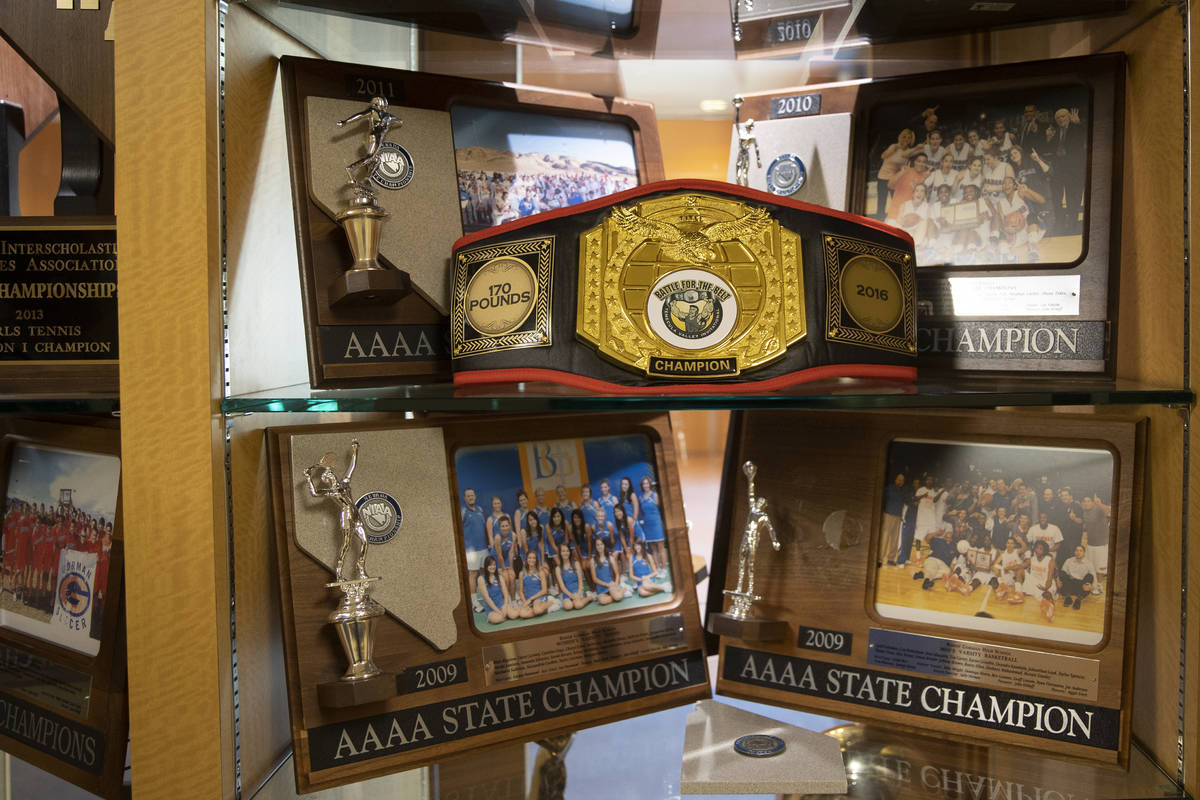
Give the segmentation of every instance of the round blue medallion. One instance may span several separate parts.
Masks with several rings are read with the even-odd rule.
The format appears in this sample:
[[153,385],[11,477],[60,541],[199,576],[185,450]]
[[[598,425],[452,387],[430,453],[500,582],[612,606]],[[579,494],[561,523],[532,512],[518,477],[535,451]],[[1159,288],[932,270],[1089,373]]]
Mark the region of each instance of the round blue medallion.
[[743,755],[761,758],[775,756],[784,751],[786,747],[784,740],[776,736],[763,734],[752,734],[738,738],[734,743],[734,750]]
[[767,188],[772,193],[783,196],[789,196],[800,190],[806,181],[806,169],[802,161],[797,155],[788,153],[779,156],[773,160],[767,170],[766,175]]
[[396,500],[385,492],[376,491],[365,494],[355,502],[369,543],[373,545],[384,544],[395,536],[401,525],[403,517],[401,508]]

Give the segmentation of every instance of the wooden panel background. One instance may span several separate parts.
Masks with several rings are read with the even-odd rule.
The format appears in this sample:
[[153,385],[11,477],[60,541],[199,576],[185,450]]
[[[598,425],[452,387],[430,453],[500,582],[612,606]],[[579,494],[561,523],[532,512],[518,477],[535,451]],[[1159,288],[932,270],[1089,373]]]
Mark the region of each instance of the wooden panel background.
[[222,387],[217,156],[216,2],[189,0],[127,0],[116,5],[112,22],[116,39],[117,183],[120,336],[122,344],[121,392],[132,779],[139,797],[229,797],[233,796],[232,697],[222,431],[214,403]]

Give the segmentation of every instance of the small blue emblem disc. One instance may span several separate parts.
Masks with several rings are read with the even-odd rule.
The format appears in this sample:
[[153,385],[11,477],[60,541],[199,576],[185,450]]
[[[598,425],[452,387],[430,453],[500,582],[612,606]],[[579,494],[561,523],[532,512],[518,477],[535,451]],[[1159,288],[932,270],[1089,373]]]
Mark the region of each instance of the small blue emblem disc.
[[766,175],[767,188],[772,193],[783,196],[789,196],[800,190],[806,181],[806,169],[800,158],[794,154],[789,153],[778,156],[768,167]]
[[753,734],[740,737],[734,743],[734,749],[740,754],[753,757],[771,757],[783,752],[786,746],[784,740],[776,736],[761,734]]

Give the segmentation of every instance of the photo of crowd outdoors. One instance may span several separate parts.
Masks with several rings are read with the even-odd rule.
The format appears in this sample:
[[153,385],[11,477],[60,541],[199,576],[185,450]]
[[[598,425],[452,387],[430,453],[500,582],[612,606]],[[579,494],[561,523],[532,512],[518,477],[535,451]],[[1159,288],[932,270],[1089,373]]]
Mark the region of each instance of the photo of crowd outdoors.
[[553,209],[571,206],[638,186],[638,171],[632,131],[620,122],[457,105],[451,111],[463,231],[467,233]]

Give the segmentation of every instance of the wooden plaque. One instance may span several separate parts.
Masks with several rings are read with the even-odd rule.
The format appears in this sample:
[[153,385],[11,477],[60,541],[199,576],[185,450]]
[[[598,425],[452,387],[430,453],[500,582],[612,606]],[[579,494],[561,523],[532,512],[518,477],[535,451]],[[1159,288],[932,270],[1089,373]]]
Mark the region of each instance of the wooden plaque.
[[115,426],[84,427],[10,418],[0,428],[0,475],[6,488],[0,577],[0,745],[4,750],[104,798],[121,797],[128,733],[128,712],[122,602],[122,548],[119,431]]
[[[328,425],[270,430],[269,442],[297,786],[304,793],[411,768],[491,745],[536,739],[685,703],[710,694],[678,476],[667,415],[621,414],[547,418],[511,417],[445,419],[434,424]],[[396,684],[387,699],[335,706],[320,688],[338,682],[349,663],[328,619],[338,602],[330,584],[342,537],[337,503],[311,494],[304,473],[319,462],[344,476],[354,439],[359,442],[351,488],[368,534],[380,543],[370,545],[365,571],[376,578],[370,596],[387,610],[375,625],[374,662]],[[606,561],[594,533],[600,530],[620,554]],[[625,478],[635,487],[637,515],[624,512],[635,505],[621,490]],[[626,520],[621,548],[607,521]],[[358,551],[352,542],[347,565]]]
[[[915,239],[918,267],[919,352],[921,369],[1020,373],[1113,375],[1117,326],[1122,158],[1124,133],[1125,55],[1112,54],[914,75],[862,84],[857,95],[852,158],[850,210],[902,227]],[[974,202],[980,222],[972,228],[946,224],[943,207]]]
[[[664,177],[655,118],[651,104],[589,94],[285,56],[281,62],[311,385],[328,388],[450,379],[446,336],[450,245],[463,234],[515,218],[574,203]],[[335,123],[362,109],[377,95],[389,101],[389,112],[403,120],[385,138],[402,178],[378,186],[378,204],[388,212],[379,248],[379,264],[408,273],[412,293],[391,305],[331,304],[331,288],[353,261],[344,231],[335,220],[351,199],[344,166],[362,155],[363,126],[340,128]]]
[[762,542],[756,555],[755,616],[785,621],[790,628],[787,639],[772,644],[721,637],[717,692],[966,740],[1017,746],[1073,760],[1124,765],[1128,759],[1134,654],[1137,553],[1131,543],[1140,513],[1144,423],[1072,415],[973,413],[746,413],[735,419],[720,502],[708,614],[725,611],[723,591],[737,584],[737,558],[747,515],[746,480],[739,466],[749,459],[758,466],[756,486],[783,546],[777,554]]

